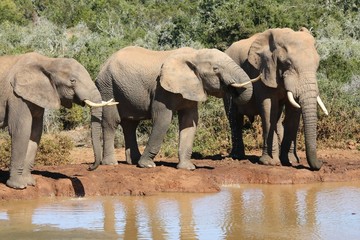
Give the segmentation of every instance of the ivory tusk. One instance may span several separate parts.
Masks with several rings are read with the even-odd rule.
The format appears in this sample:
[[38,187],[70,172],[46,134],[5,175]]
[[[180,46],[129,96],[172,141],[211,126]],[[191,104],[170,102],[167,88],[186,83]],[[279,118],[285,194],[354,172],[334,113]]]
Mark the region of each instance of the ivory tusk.
[[259,76],[253,79],[251,79],[248,81],[244,83],[236,83],[230,84],[232,87],[239,88],[243,87],[248,84],[255,82],[261,79],[261,73]]
[[288,91],[287,94],[288,99],[291,104],[295,107],[297,108],[301,108],[299,104],[295,101],[293,94],[291,91]]
[[317,96],[317,102],[320,107],[325,114],[326,115],[328,115],[328,111],[325,106],[323,102],[320,97],[321,96]]
[[105,102],[105,101],[100,102],[102,103],[95,103],[91,101],[86,99],[86,100],[83,101],[88,105],[92,107],[98,107],[109,106],[118,104],[118,102],[114,102],[114,99],[110,99],[110,100]]
[[250,80],[251,83],[252,81],[252,83],[257,81],[261,79],[262,75],[261,73],[259,76],[255,78]]

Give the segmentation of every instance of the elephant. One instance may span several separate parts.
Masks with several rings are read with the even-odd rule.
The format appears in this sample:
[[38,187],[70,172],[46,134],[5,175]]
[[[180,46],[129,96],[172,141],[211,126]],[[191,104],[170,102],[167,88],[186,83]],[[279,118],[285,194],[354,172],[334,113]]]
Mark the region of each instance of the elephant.
[[[117,164],[114,154],[114,135],[119,123],[123,129],[125,144],[125,156],[127,164],[133,164],[145,168],[155,167],[154,158],[158,153],[172,119],[173,113],[177,111],[179,124],[178,169],[194,170],[195,166],[190,160],[196,127],[198,122],[198,103],[206,100],[208,94],[222,99],[225,92],[229,92],[238,102],[246,104],[252,96],[252,82],[258,79],[251,79],[229,56],[217,49],[195,49],[187,47],[164,51],[155,51],[135,46],[128,46],[114,53],[103,65],[95,81],[104,101],[114,98],[120,104],[116,106],[110,106],[103,110],[103,155],[98,157],[89,170],[94,170],[101,164],[106,165]],[[146,119],[151,119],[153,124],[151,133],[143,153],[140,154],[136,137],[136,129],[140,121]],[[100,142],[101,135],[93,138]]]
[[[234,98],[228,94],[223,98],[231,130],[232,149],[230,155],[231,157],[241,159],[245,156],[242,134],[243,120],[245,114],[253,121],[255,115],[260,115],[263,129],[263,142],[262,155],[258,162],[267,165],[289,165],[299,161],[296,151],[296,139],[301,114],[304,122],[306,156],[310,169],[319,170],[323,163],[317,157],[316,148],[317,102],[327,116],[328,113],[320,97],[316,75],[320,59],[315,46],[315,39],[307,29],[303,27],[298,32],[288,28],[280,28],[270,29],[234,43],[224,51],[251,77],[261,74],[261,81],[253,82],[253,97],[246,105],[237,104]],[[281,115],[283,111],[285,116],[283,120]]]
[[61,105],[68,108],[72,108],[72,102],[83,106],[86,104],[96,107],[91,109],[93,119],[92,124],[92,135],[97,131],[101,131],[102,105],[101,96],[99,92],[86,69],[80,63],[73,59],[67,58],[50,58],[35,52],[25,53],[26,54],[2,56],[0,58],[0,128],[8,127],[8,131],[11,138],[10,176],[6,183],[6,186],[17,189],[23,189],[29,186],[34,186],[36,183],[31,173],[39,142],[42,134],[43,124],[44,109],[58,109]]

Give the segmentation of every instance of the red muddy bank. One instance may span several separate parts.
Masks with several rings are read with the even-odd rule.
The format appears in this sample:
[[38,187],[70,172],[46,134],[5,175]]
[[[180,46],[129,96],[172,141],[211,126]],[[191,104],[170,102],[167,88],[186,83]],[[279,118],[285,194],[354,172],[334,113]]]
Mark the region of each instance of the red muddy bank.
[[261,152],[250,153],[247,160],[235,160],[221,156],[212,156],[201,159],[192,159],[197,168],[195,171],[176,170],[177,159],[158,157],[155,160],[157,167],[150,169],[143,169],[125,163],[123,149],[117,149],[116,155],[119,160],[119,164],[115,166],[100,166],[96,171],[87,171],[88,166],[93,160],[93,153],[91,148],[76,148],[71,153],[72,164],[55,166],[36,166],[32,173],[37,182],[37,186],[21,190],[16,190],[6,187],[5,183],[9,175],[8,169],[0,170],[0,200],[21,199],[34,199],[42,197],[53,197],[57,196],[66,197],[137,195],[150,195],[165,192],[190,192],[209,193],[219,191],[221,186],[231,184],[257,183],[264,184],[299,184],[321,182],[335,182],[360,181],[360,150],[337,150],[331,149],[318,151],[318,158],[325,162],[320,171],[313,172],[308,169],[304,152],[299,152],[300,162],[297,166],[290,167],[276,166],[264,166],[256,163]]

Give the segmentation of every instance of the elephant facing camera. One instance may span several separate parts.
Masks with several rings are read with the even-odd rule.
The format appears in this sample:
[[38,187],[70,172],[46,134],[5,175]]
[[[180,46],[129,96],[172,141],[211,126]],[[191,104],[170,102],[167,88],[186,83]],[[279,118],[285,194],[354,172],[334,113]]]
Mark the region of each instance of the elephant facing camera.
[[[232,148],[230,155],[236,158],[244,158],[245,156],[242,132],[244,116],[260,115],[262,120],[263,138],[263,149],[259,162],[266,165],[276,165],[294,163],[298,162],[296,151],[296,139],[301,116],[304,123],[306,153],[308,165],[311,170],[319,170],[323,164],[321,160],[317,159],[316,147],[317,105],[328,115],[324,104],[320,99],[316,75],[320,58],[315,45],[315,39],[305,27],[298,31],[287,28],[270,29],[234,43],[225,51],[238,65],[242,67],[249,76],[257,76],[261,74],[261,80],[253,84],[253,99],[246,104],[239,106],[237,99],[228,95],[223,99],[231,130]],[[281,117],[284,111],[284,118]]]

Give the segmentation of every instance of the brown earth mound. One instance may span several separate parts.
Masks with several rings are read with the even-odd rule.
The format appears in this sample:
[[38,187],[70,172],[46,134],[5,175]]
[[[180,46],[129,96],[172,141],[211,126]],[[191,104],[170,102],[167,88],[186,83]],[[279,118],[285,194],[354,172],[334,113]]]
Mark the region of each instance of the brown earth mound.
[[72,153],[73,164],[56,166],[36,166],[32,173],[37,181],[37,185],[23,190],[10,189],[4,185],[9,175],[8,169],[0,170],[0,199],[4,200],[17,199],[33,199],[43,197],[52,197],[56,196],[73,197],[108,195],[148,195],[163,192],[214,192],[219,191],[221,186],[231,184],[257,183],[266,184],[289,184],[323,182],[360,181],[360,151],[354,150],[318,150],[318,158],[325,162],[320,171],[312,171],[308,169],[304,152],[299,152],[300,163],[295,167],[273,166],[265,166],[257,164],[259,152],[255,152],[248,156],[248,160],[234,160],[220,156],[213,156],[203,159],[193,159],[194,164],[198,167],[195,171],[176,170],[177,159],[156,158],[157,167],[152,169],[143,169],[125,163],[123,150],[117,150],[117,157],[122,160],[116,166],[100,166],[96,171],[87,171],[88,166],[93,160],[93,154],[91,148],[75,148]]

